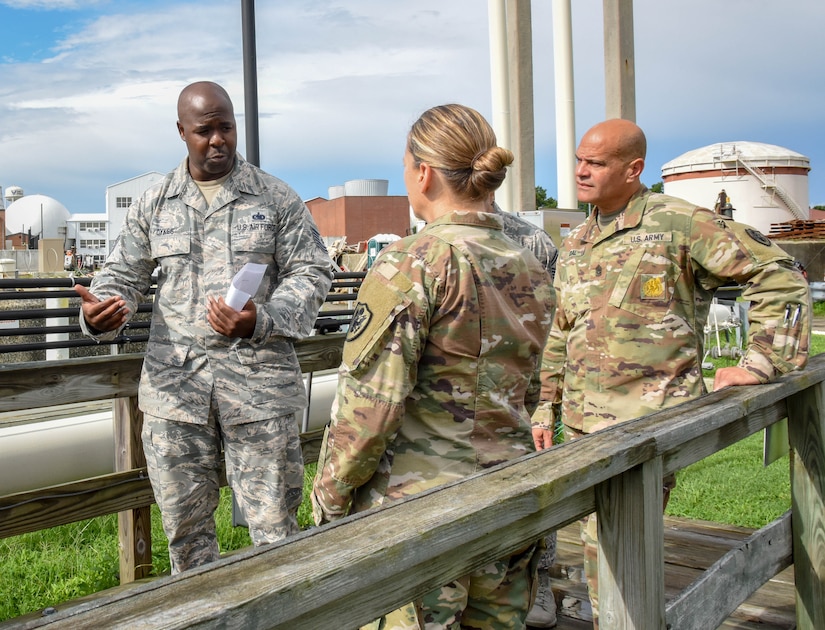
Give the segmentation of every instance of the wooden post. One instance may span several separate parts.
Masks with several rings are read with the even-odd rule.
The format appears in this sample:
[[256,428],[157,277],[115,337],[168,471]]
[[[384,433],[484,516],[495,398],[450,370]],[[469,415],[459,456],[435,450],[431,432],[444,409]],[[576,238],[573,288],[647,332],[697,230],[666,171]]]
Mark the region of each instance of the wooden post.
[[663,470],[661,457],[657,457],[597,486],[595,494],[598,519],[599,557],[599,618],[601,627],[615,630],[665,628],[663,499],[662,481]]
[[[151,542],[151,507],[143,507],[118,513],[120,564],[120,582],[124,584],[146,577],[151,573],[152,565]],[[143,415],[138,407],[137,396],[125,398],[117,398],[113,400],[113,415],[115,442],[115,470],[119,472],[145,467],[146,463],[141,440]]]
[[607,119],[620,118],[636,122],[635,74],[635,62],[632,0],[603,0],[606,116]]
[[825,402],[825,385],[820,383],[788,398],[788,423],[791,452],[791,488],[794,573],[795,574],[797,627],[801,630],[811,630],[825,628],[825,526],[825,414],[823,410]]

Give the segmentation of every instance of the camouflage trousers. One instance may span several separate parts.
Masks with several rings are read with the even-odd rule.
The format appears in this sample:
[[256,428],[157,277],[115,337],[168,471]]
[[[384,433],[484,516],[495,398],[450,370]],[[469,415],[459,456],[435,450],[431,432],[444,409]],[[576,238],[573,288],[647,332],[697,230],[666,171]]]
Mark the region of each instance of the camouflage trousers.
[[[583,567],[587,583],[592,612],[594,628],[599,629],[598,598],[598,577],[599,573],[598,536],[598,526],[597,515],[593,513],[581,519],[581,538],[583,543],[584,553]],[[675,487],[676,483],[675,475],[668,475],[663,480],[663,511],[667,504],[671,490]],[[571,440],[583,437],[585,434],[569,427],[565,426],[565,440]]]
[[362,630],[520,630],[526,628],[525,621],[529,608],[536,566],[541,554],[537,549],[539,545],[533,544],[515,554],[492,562],[471,573],[425,595],[422,599],[407,605],[363,627]]
[[169,542],[169,553],[173,574],[216,560],[219,556],[214,517],[219,500],[221,456],[225,457],[227,477],[255,545],[275,542],[299,531],[296,514],[302,500],[303,462],[297,425],[292,415],[239,425],[221,426],[211,413],[207,425],[171,421],[149,415],[144,416],[142,437],[149,475],[155,498],[160,509],[163,528]]

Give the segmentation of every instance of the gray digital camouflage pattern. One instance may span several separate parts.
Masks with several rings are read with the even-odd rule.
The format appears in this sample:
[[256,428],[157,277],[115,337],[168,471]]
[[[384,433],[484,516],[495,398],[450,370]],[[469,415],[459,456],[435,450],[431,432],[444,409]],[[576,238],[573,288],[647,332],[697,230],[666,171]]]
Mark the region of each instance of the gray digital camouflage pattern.
[[299,531],[297,512],[302,500],[303,460],[297,424],[293,415],[249,423],[229,425],[219,428],[215,420],[205,425],[166,420],[146,414],[144,418],[142,437],[149,476],[162,517],[163,527],[169,543],[169,554],[173,573],[215,561],[220,557],[213,514],[218,505],[222,454],[221,442],[226,450],[227,478],[245,518],[253,544],[260,545],[278,541]]
[[[538,401],[540,354],[554,313],[554,294],[548,273],[531,254],[502,234],[503,219],[495,214],[454,212],[429,224],[423,231],[385,247],[360,287],[358,304],[345,345],[337,396],[320,455],[312,496],[313,516],[318,524],[441,485],[534,450],[529,418]],[[470,622],[474,608],[467,599],[492,602],[469,627],[492,628],[524,627],[536,557],[532,545],[518,562],[508,558],[426,595],[422,600],[370,625],[375,628],[402,628],[420,618],[426,628],[450,628]]]
[[[182,422],[205,423],[212,402],[218,406],[222,424],[245,423],[289,414],[306,407],[306,395],[292,342],[309,335],[332,280],[331,262],[308,210],[295,192],[285,183],[237,157],[235,169],[209,206],[187,170],[187,159],[134,203],[128,211],[120,237],[101,271],[94,277],[90,290],[101,299],[116,295],[123,296],[131,315],[149,288],[153,270],[160,265],[149,341],[140,384],[139,403],[143,412]],[[215,332],[206,320],[208,297],[225,297],[233,277],[247,262],[268,264],[268,271],[254,299],[258,313],[254,334],[251,339],[230,339]],[[114,337],[117,331],[98,336],[103,340]]]
[[731,280],[743,286],[742,299],[750,301],[747,349],[739,364],[763,382],[806,365],[810,338],[810,295],[806,280],[791,267],[792,259],[778,246],[749,226],[721,217],[678,198],[652,193],[643,187],[612,226],[602,232],[595,213],[565,237],[557,266],[555,285],[558,296],[557,314],[544,353],[542,372],[542,404],[533,421],[545,427],[553,427],[554,403],[560,403],[563,424],[586,433],[670,407],[707,392],[702,376],[703,332],[714,290]]
[[550,275],[553,279],[555,272],[555,268],[558,255],[558,249],[547,232],[515,214],[503,212],[498,205],[494,204],[495,211],[502,217],[504,234],[518,243],[526,249],[530,250]]
[[[293,341],[308,335],[332,282],[332,264],[306,206],[288,185],[236,156],[234,169],[209,204],[188,172],[187,159],[129,208],[119,240],[89,289],[100,299],[122,295],[131,316],[150,287],[153,271],[159,267],[150,334],[139,386],[139,406],[146,415],[143,437],[150,477],[167,536],[173,574],[217,558],[213,514],[218,502],[218,469],[223,444],[228,477],[255,544],[271,542],[297,531],[296,510],[302,499],[303,463],[294,412],[306,407],[306,395]],[[254,300],[257,313],[255,329],[250,339],[229,338],[216,332],[207,321],[208,298],[226,297],[232,278],[248,261],[269,266]],[[118,330],[96,336],[104,341],[117,335]],[[81,324],[87,334],[91,332],[81,316]]]

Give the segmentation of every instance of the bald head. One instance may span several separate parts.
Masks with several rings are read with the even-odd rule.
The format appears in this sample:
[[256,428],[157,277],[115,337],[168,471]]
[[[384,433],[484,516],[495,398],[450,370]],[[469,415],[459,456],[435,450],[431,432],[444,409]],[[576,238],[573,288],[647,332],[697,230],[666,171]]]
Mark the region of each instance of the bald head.
[[177,112],[179,120],[188,113],[189,109],[205,101],[210,101],[216,103],[220,103],[231,111],[233,111],[233,106],[230,97],[223,87],[216,83],[207,81],[201,81],[187,85],[181,92],[178,99],[177,108]]
[[610,119],[597,124],[585,133],[582,142],[586,140],[600,142],[605,150],[616,156],[626,160],[632,160],[637,158],[646,159],[646,138],[641,128],[631,121],[623,119]]
[[640,177],[643,170],[646,151],[646,141],[643,131],[633,122],[621,119],[612,119],[596,124],[584,134],[577,150],[576,178],[579,201],[596,205],[602,214],[611,214],[622,210],[630,199],[641,187]]
[[187,145],[189,172],[196,181],[212,181],[227,175],[234,167],[237,142],[237,132],[232,102],[227,92],[218,84],[206,81],[191,83],[183,89],[178,100],[178,132]]

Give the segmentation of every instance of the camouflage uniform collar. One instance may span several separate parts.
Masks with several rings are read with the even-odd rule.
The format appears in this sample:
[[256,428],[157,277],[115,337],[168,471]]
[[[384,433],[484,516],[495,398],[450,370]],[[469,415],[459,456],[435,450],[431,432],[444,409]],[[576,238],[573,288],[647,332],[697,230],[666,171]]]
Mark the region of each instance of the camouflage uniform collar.
[[639,190],[629,200],[624,210],[620,212],[616,220],[604,229],[599,228],[598,211],[592,213],[588,219],[584,233],[583,240],[595,243],[600,242],[623,230],[635,228],[641,224],[650,194],[646,186],[642,185]]
[[[241,155],[236,153],[235,164],[233,169],[224,183],[225,187],[235,187],[237,191],[257,195],[262,194],[265,188],[257,168],[243,159]],[[172,173],[172,178],[166,194],[170,198],[182,195],[191,184],[193,188],[197,187],[188,170],[188,158],[185,157]]]
[[445,214],[435,220],[429,224],[430,226],[442,224],[451,224],[468,225],[499,230],[503,230],[503,221],[502,217],[493,212],[453,211]]

